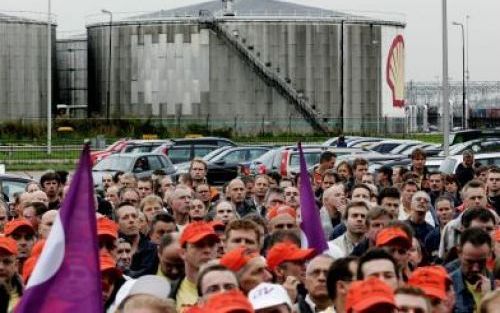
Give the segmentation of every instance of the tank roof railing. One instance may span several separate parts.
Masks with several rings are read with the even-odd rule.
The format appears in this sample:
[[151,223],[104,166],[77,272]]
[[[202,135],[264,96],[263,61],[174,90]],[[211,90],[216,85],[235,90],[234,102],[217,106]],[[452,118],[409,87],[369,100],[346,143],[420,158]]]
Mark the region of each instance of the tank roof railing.
[[[297,11],[291,12],[287,11],[281,12],[261,11],[235,12],[235,16],[224,16],[222,11],[212,12],[212,15],[219,20],[276,20],[278,19],[296,21],[306,21],[315,20],[323,22],[333,21],[360,22],[372,23],[406,25],[406,16],[403,14],[386,12],[366,11],[360,11],[338,12],[326,10],[312,11]],[[199,12],[183,11],[168,10],[170,11],[144,12],[113,12],[113,23],[122,24],[141,22],[182,21],[185,22],[197,22],[199,18]],[[98,13],[86,16],[86,26],[93,26],[109,24],[109,14]]]
[[[47,24],[48,20],[48,14],[45,12],[23,11],[0,11],[0,22],[34,23],[41,24]],[[53,25],[57,25],[57,15],[51,13],[50,20]]]

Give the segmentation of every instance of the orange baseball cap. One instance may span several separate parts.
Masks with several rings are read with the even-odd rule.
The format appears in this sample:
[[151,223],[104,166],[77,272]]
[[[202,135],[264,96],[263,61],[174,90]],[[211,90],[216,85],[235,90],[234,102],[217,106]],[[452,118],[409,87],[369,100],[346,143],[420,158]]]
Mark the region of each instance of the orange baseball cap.
[[100,267],[101,273],[108,272],[109,272],[114,275],[115,278],[119,278],[122,274],[120,270],[116,267],[116,262],[110,254],[106,252],[102,253],[100,253]]
[[390,227],[382,229],[377,235],[376,240],[376,247],[386,246],[392,244],[398,244],[406,248],[411,248],[412,244],[411,240],[405,232],[401,228],[395,227]]
[[267,257],[267,262],[269,269],[274,270],[278,266],[284,262],[289,261],[305,261],[313,257],[316,251],[313,248],[309,249],[301,249],[293,243],[288,241],[275,244],[268,252]]
[[445,300],[447,298],[446,289],[447,280],[450,279],[447,274],[443,274],[441,270],[436,266],[418,267],[410,276],[408,282],[409,285],[422,289],[426,295],[426,296],[436,298],[441,300]]
[[211,226],[213,227],[214,231],[218,231],[219,230],[224,231],[224,230],[226,226],[222,221],[218,220],[214,220],[210,222]]
[[116,223],[109,219],[104,217],[102,217],[97,220],[97,232],[98,236],[107,236],[111,237],[116,240],[118,237],[118,226]]
[[193,222],[185,226],[179,239],[179,242],[181,246],[187,243],[196,243],[206,238],[211,238],[215,240],[215,241],[219,241],[219,237],[215,232],[213,227],[210,223],[204,222]]
[[8,253],[13,255],[17,255],[18,253],[17,242],[11,238],[5,237],[0,237],[0,249],[4,250]]
[[275,206],[270,209],[267,215],[267,220],[271,220],[280,215],[287,214],[294,218],[296,218],[297,214],[295,209],[289,206],[285,205],[277,205],[279,206]]
[[223,265],[232,271],[237,272],[243,268],[249,261],[255,258],[261,256],[257,253],[243,246],[241,246],[223,255],[223,256],[220,260],[220,264]]
[[500,228],[497,228],[494,233],[494,239],[495,241],[499,241],[500,243]]
[[253,307],[245,295],[240,291],[236,289],[228,291],[214,294],[208,298],[205,304],[201,307],[203,312],[218,313],[228,313],[236,311],[240,313],[254,313]]
[[362,311],[378,304],[388,304],[395,307],[395,302],[393,290],[388,285],[377,278],[371,277],[365,280],[352,282],[348,290],[346,298],[346,304],[345,308],[347,313]]
[[28,220],[24,219],[15,219],[5,224],[4,231],[5,236],[9,236],[14,232],[20,228],[25,228],[29,230],[30,230],[34,235],[35,231],[32,225]]

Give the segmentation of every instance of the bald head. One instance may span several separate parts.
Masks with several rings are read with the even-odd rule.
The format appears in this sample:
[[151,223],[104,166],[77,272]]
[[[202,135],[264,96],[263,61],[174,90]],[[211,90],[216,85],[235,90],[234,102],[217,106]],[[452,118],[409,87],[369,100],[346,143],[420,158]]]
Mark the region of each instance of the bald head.
[[237,178],[232,180],[231,180],[227,187],[227,193],[230,199],[234,204],[238,204],[243,202],[245,198],[246,194],[246,192],[245,185],[241,179]]
[[57,210],[49,210],[42,215],[40,224],[39,225],[39,235],[41,239],[46,239],[48,236],[58,212]]

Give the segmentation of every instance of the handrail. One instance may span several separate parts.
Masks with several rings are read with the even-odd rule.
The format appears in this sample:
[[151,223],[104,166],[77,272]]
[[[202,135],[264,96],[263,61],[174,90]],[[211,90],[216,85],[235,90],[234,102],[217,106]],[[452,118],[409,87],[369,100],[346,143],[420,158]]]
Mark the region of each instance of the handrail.
[[329,131],[328,126],[321,121],[317,112],[313,109],[306,99],[295,89],[283,78],[272,71],[256,56],[228,30],[221,26],[215,17],[205,12],[200,12],[200,23],[207,25],[211,29],[219,35],[231,45],[236,50],[258,75],[262,77],[268,85],[273,87],[290,102],[294,105],[295,109],[300,113],[315,131],[323,133],[328,133]]

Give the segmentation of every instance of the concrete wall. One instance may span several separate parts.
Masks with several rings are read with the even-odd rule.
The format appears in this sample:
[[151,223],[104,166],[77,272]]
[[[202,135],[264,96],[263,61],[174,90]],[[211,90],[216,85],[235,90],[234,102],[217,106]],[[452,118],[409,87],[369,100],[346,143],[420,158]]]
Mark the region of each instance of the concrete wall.
[[[0,21],[0,119],[4,120],[24,118],[33,118],[37,119],[46,117],[47,107],[47,25],[27,22],[18,22]],[[53,95],[56,90],[55,81],[55,25],[52,30],[53,88]]]

